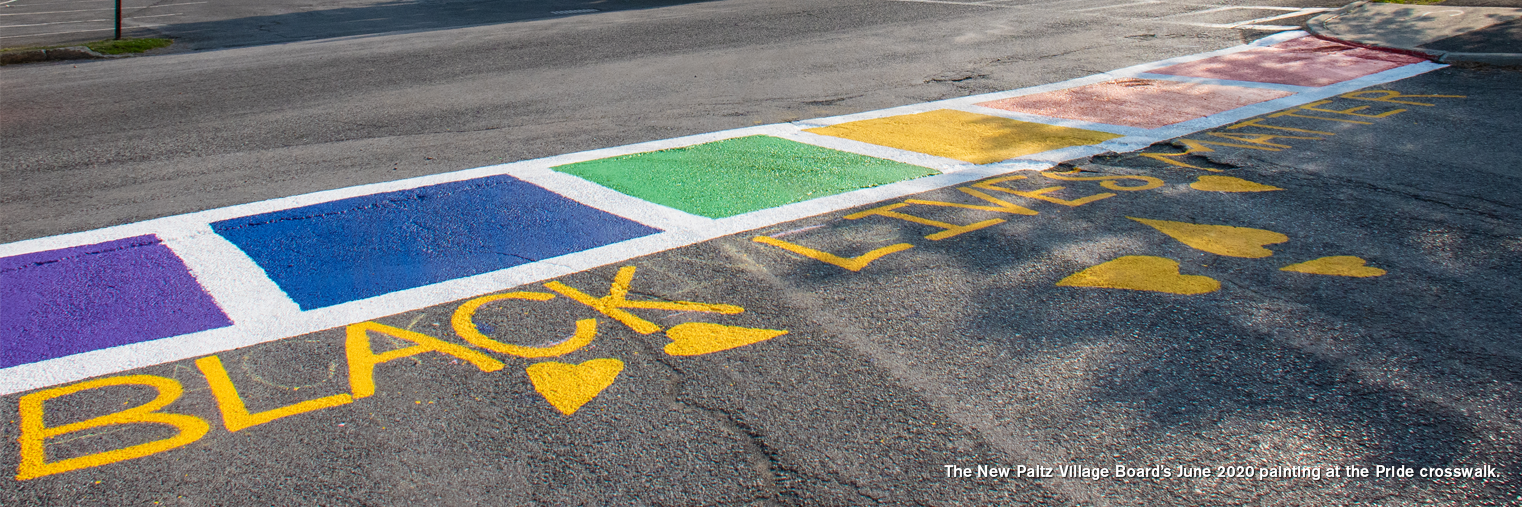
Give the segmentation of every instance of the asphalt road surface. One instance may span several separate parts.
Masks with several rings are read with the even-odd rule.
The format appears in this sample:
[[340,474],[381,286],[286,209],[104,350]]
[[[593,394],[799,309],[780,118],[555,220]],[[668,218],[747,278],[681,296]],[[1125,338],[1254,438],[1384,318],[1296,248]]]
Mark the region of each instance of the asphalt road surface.
[[1263,35],[1260,31],[1201,27],[1182,23],[1242,21],[1286,12],[1237,9],[1183,18],[1159,18],[1208,8],[1173,3],[1087,2],[973,5],[873,0],[710,2],[462,28],[201,51],[132,60],[6,67],[0,74],[5,119],[0,127],[7,154],[0,172],[8,183],[0,192],[0,241],[8,242],[322,190],[705,132],[827,116],[1053,82],[1151,61],[1232,46]]
[[[1048,170],[1010,172],[785,221],[442,304],[419,305],[342,327],[0,396],[0,464],[19,471],[0,492],[0,504],[223,505],[287,504],[972,505],[1508,505],[1522,501],[1522,362],[1518,350],[1522,254],[1518,70],[1446,67],[1275,108],[1133,151],[1082,156]],[[4,160],[3,241],[19,241],[272,198],[704,132],[851,113],[1042,84],[1240,44],[1266,32],[1205,26],[1265,17],[1178,21],[1153,11],[1183,4],[1078,4],[875,2],[767,3],[727,1],[403,34],[189,52],[130,60],[7,67],[0,76]],[[255,227],[344,216],[366,206],[211,226],[260,262],[311,246]],[[299,279],[300,266],[263,263],[303,313],[322,312],[340,279]],[[700,216],[721,217],[738,203],[721,196],[672,203]],[[610,172],[596,159],[566,166],[565,172],[611,186],[624,165]],[[346,260],[366,238],[335,236],[314,244]],[[481,234],[469,224],[414,219],[401,227]],[[588,229],[638,237],[643,226],[611,221]],[[820,135],[857,136],[847,122],[811,127]],[[1314,93],[1308,84],[1260,88],[1255,93]],[[549,197],[530,206],[579,213]],[[619,191],[655,199],[639,185]]]

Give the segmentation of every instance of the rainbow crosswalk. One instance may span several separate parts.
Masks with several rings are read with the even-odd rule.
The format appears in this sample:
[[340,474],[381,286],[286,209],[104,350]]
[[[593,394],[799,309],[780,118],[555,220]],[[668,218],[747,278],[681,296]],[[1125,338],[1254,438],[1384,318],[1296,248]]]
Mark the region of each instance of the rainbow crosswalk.
[[1288,32],[1235,48],[1160,61],[1043,86],[834,117],[710,133],[239,205],[90,231],[0,245],[0,394],[8,394],[309,333],[522,285],[770,225],[1016,171],[1046,169],[1062,161],[1107,152],[1128,152],[1179,136],[1442,68],[1418,57],[1351,47]]

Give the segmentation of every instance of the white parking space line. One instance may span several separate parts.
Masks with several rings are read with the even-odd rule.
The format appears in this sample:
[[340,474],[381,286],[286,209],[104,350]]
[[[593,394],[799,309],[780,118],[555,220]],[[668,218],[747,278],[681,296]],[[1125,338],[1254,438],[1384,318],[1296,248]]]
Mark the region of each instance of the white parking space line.
[[891,1],[921,3],[944,4],[993,7],[1000,7],[997,5],[991,5],[987,2],[958,2],[942,0],[893,0]]
[[[114,19],[94,19],[90,20],[65,21],[42,23],[14,25],[0,25],[0,28],[13,28],[39,26],[82,23],[105,22],[110,22]],[[138,19],[177,16],[185,15],[182,13],[173,13],[171,14],[166,14],[146,16],[135,16],[128,18],[123,18],[123,21]],[[49,34],[27,34],[25,35],[19,35],[0,37],[0,38],[23,37],[32,37]],[[114,27],[109,29],[91,30],[84,30],[73,32],[54,32],[54,34],[61,33],[76,33],[92,31],[110,30],[114,30]],[[147,25],[137,25],[140,26],[149,26]]]
[[62,24],[81,23],[100,22],[113,21],[110,19],[95,19],[89,20],[66,21],[15,25],[0,25],[0,28],[13,28],[37,26],[57,25]]
[[1286,14],[1249,20],[1237,23],[1233,27],[1278,20],[1290,18],[1334,10],[1330,8],[1307,8]]
[[[86,9],[79,10],[34,12],[1,14],[0,16],[18,16],[44,14],[73,13],[78,12],[111,11],[115,11],[114,7],[110,8]],[[191,2],[185,3],[153,5],[141,7],[124,7],[124,10],[130,9],[135,10],[163,7],[204,4],[209,2]]]
[[50,35],[54,35],[78,33],[96,32],[103,31],[114,31],[114,28],[104,28],[102,29],[94,29],[59,32],[54,32],[34,34],[16,35],[0,36],[0,39],[9,38],[36,37]]
[[97,9],[84,9],[80,10],[58,11],[31,12],[25,13],[20,13],[0,14],[0,16],[22,16],[44,14],[74,13],[81,12],[113,11],[114,11],[114,8],[99,8]]
[[86,2],[91,3],[100,3],[105,0],[60,0],[55,2],[35,3],[31,3],[8,6],[12,8],[21,7],[44,6],[65,3],[82,3]]
[[1123,4],[1088,8],[1082,9],[1070,10],[1067,12],[1084,12],[1126,7],[1164,3],[1160,0],[1150,0],[1152,1],[1147,1]]

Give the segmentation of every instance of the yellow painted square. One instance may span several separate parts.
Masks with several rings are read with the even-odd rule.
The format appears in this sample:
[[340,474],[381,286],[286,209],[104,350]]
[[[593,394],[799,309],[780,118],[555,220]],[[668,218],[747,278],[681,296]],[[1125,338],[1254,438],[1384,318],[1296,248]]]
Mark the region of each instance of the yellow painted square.
[[1073,146],[1090,145],[1123,136],[1109,133],[1028,122],[955,110],[942,109],[928,112],[851,122],[805,130],[812,133],[837,137],[979,164],[986,164],[1026,155]]

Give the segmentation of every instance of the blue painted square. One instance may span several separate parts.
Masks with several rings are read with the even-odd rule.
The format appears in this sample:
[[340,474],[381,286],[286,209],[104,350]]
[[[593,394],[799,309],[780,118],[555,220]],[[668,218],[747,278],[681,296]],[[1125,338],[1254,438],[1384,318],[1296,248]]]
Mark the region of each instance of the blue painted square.
[[303,309],[319,308],[511,267],[660,232],[656,229],[598,210],[509,176],[495,176],[400,191],[350,198],[315,205],[212,223],[213,229],[247,253]]

